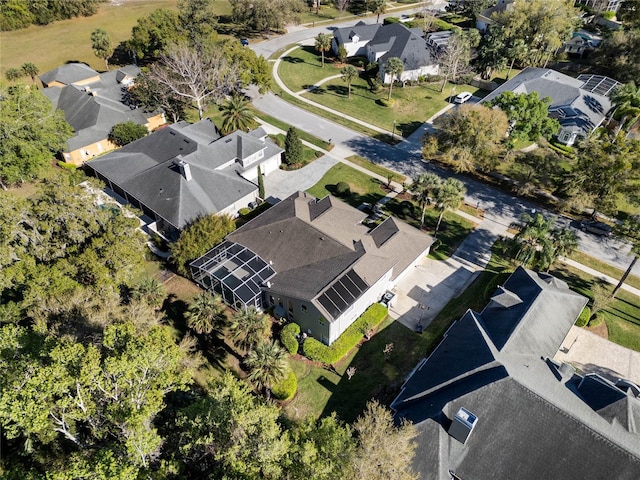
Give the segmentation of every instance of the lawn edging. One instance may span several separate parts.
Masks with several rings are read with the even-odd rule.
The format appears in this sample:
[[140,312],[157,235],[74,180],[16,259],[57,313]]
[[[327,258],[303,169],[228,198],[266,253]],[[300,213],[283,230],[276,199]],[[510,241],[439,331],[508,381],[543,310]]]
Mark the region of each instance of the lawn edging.
[[340,360],[359,344],[367,330],[375,330],[387,316],[389,310],[383,304],[375,303],[370,306],[353,324],[348,327],[332,345],[328,346],[313,338],[307,338],[303,345],[303,351],[305,356],[314,361],[318,361],[327,364],[332,364],[336,363]]

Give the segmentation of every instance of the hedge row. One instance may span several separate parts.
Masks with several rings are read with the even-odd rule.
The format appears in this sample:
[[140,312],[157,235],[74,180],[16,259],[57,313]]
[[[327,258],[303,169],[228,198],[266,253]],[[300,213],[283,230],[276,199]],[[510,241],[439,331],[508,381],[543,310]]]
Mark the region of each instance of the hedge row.
[[288,323],[282,330],[280,334],[280,338],[283,345],[291,355],[297,354],[299,346],[298,341],[295,336],[300,334],[301,330],[299,325],[295,323]]
[[303,345],[304,355],[312,360],[322,362],[326,364],[333,364],[337,362],[356,346],[361,340],[365,332],[370,329],[375,329],[386,317],[388,312],[387,307],[377,303],[370,306],[353,324],[349,326],[335,342],[330,347],[313,338],[307,338]]
[[576,326],[581,327],[585,327],[588,323],[590,319],[591,315],[591,310],[589,307],[585,306],[577,319],[575,323]]
[[286,401],[292,398],[295,394],[297,390],[297,378],[295,374],[292,370],[289,370],[287,376],[280,382],[276,384],[272,387],[271,391],[274,397],[278,400],[282,401]]
[[599,326],[603,324],[605,320],[604,314],[600,312],[599,312],[595,314],[595,316],[589,321],[588,326],[591,327],[595,327]]

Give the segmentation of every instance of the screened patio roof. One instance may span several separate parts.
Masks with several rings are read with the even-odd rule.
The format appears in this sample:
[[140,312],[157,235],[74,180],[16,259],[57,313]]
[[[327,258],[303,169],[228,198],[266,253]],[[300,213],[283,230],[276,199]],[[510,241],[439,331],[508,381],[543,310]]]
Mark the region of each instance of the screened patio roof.
[[[218,282],[228,289],[235,297],[246,305],[255,304],[255,299],[261,295],[261,286],[274,276],[275,272],[271,266],[251,250],[234,242],[225,241],[190,264],[194,279],[208,288]],[[208,277],[208,281],[204,280]]]

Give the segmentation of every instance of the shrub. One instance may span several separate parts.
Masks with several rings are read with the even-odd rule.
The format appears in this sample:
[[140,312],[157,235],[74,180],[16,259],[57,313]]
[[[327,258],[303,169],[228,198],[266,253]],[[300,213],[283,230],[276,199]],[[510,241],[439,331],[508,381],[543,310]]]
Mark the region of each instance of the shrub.
[[361,340],[364,334],[367,329],[374,329],[386,318],[388,310],[384,305],[377,303],[370,306],[353,324],[349,326],[335,342],[330,346],[325,345],[313,338],[307,338],[303,345],[304,355],[313,360],[322,362],[326,364],[333,364],[337,362],[356,346]]
[[616,17],[616,12],[612,11],[605,11],[600,14],[602,18],[609,20],[611,20]]
[[290,400],[295,394],[297,390],[297,380],[296,376],[294,372],[290,370],[286,377],[282,381],[275,384],[271,389],[272,394],[277,400],[284,401]]
[[590,327],[596,327],[601,325],[604,321],[604,315],[601,313],[597,313],[589,320],[588,325]]
[[591,316],[591,310],[589,307],[585,306],[577,319],[575,323],[576,326],[581,327],[585,327],[589,322],[589,320]]
[[113,126],[108,136],[108,139],[115,144],[119,146],[123,146],[147,135],[148,133],[147,127],[136,123],[132,121],[128,121],[126,122],[117,124]]
[[324,154],[322,151],[316,150],[315,149],[314,156],[317,158],[319,158],[325,155]]
[[460,27],[457,26],[438,18],[435,18],[433,24],[433,28],[437,29],[438,31],[449,30],[460,30]]
[[251,213],[251,209],[246,207],[242,207],[244,208],[239,209],[238,214],[241,216],[245,216]]
[[387,25],[395,23],[400,23],[400,19],[397,17],[385,17],[383,21],[383,25]]
[[383,99],[378,99],[377,102],[380,105],[384,107],[391,107],[395,104],[395,100],[393,98],[391,99],[387,99],[381,98]]
[[296,335],[299,335],[301,330],[299,325],[295,323],[288,323],[282,330],[280,335],[280,339],[283,345],[292,356],[298,353],[299,344],[297,338],[296,340]]
[[338,196],[342,196],[347,195],[350,193],[350,187],[348,183],[342,181],[337,183],[336,188],[336,193]]

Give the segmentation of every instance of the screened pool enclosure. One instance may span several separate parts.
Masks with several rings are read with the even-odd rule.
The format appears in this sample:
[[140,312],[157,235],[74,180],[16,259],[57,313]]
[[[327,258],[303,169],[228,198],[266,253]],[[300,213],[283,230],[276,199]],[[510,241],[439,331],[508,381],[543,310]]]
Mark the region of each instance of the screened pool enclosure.
[[225,241],[190,264],[191,273],[194,280],[208,290],[220,294],[227,304],[237,309],[245,309],[251,305],[261,309],[263,305],[262,288],[276,273],[271,266],[251,250],[234,242]]

